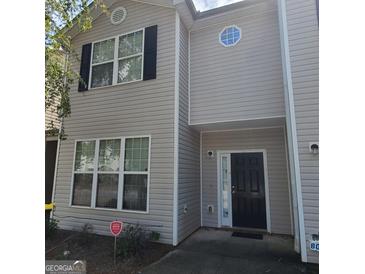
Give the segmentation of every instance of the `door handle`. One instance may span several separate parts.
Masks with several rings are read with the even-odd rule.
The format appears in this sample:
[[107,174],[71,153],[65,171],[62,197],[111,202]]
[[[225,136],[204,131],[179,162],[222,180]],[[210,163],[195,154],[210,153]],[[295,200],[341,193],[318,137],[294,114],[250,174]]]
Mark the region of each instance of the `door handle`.
[[231,193],[234,194],[236,193],[235,186],[233,184]]

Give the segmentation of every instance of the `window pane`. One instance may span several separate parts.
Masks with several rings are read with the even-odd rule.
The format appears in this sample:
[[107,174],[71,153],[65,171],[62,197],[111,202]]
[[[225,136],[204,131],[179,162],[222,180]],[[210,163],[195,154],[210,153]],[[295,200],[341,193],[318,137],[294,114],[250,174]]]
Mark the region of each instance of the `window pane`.
[[76,174],[74,175],[73,196],[72,205],[91,206],[91,199],[92,183],[93,175],[91,174]]
[[115,139],[113,140],[101,140],[100,142],[99,155],[99,159],[98,170],[101,171],[117,171],[119,170],[120,148],[120,139]]
[[112,60],[114,57],[114,51],[115,39],[113,38],[114,39],[107,40],[100,42],[94,44],[93,53],[93,60],[92,62],[93,64],[107,61]]
[[113,72],[113,63],[107,63],[105,64],[92,66],[92,74],[91,87],[98,87],[110,85],[112,84]]
[[93,171],[94,165],[95,141],[79,141],[81,142],[77,142],[76,148],[75,165],[74,170],[77,171]]
[[123,203],[123,209],[135,210],[146,211],[147,205],[147,175],[133,175],[127,174],[129,175],[124,175],[124,180]]
[[125,150],[125,160],[124,167],[125,171],[148,171],[148,165],[149,143],[149,139],[148,137],[145,137],[141,138],[128,138],[126,139]]
[[113,208],[117,208],[118,180],[118,174],[99,174],[98,176],[97,191],[96,203],[96,207]]
[[119,58],[124,57],[143,52],[142,51],[142,41],[143,31],[139,31],[137,32],[122,36],[120,36],[119,41],[119,51],[118,56]]
[[119,61],[118,72],[118,83],[133,81],[142,79],[141,78],[142,62],[142,56],[136,56],[138,57],[134,57],[125,59]]

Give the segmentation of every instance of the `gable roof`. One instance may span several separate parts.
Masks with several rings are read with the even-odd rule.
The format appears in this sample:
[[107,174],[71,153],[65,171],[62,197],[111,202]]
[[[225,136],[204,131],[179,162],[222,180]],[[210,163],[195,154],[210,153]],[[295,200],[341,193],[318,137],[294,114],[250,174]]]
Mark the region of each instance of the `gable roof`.
[[[192,27],[193,23],[197,20],[224,13],[230,11],[260,3],[264,2],[266,0],[246,0],[242,1],[201,12],[196,10],[195,6],[192,0],[127,0],[130,1],[137,2],[141,3],[154,5],[163,7],[176,9],[179,12],[181,19],[189,30]],[[93,1],[90,5],[90,11],[94,21],[102,14],[102,10],[98,8],[94,8]],[[75,37],[79,32],[78,24],[74,24],[71,29],[67,30],[71,38]],[[115,3],[122,0],[104,0],[104,4],[109,8]]]
[[[127,0],[129,1],[142,3],[154,5],[169,8],[175,8],[174,3],[173,5],[173,0]],[[103,13],[101,9],[99,8],[95,8],[94,2],[95,1],[91,2],[89,6],[90,10],[90,13],[93,18],[93,22],[94,21]],[[77,24],[75,24],[69,29],[65,31],[73,38],[77,35],[80,31]],[[107,8],[109,8],[114,4],[121,0],[104,0],[104,4],[105,4]]]

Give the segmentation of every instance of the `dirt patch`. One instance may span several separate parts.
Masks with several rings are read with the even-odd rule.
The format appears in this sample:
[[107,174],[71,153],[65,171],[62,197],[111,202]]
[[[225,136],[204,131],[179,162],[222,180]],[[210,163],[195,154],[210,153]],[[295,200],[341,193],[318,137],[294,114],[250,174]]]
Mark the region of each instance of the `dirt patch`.
[[114,267],[113,254],[114,238],[110,237],[91,234],[86,235],[76,232],[59,230],[55,236],[50,239],[46,239],[46,254],[45,256],[47,260],[86,260],[87,266],[87,273],[137,273],[146,266],[158,260],[174,248],[172,246],[153,242],[149,243],[140,256],[124,259],[117,257],[117,263]]

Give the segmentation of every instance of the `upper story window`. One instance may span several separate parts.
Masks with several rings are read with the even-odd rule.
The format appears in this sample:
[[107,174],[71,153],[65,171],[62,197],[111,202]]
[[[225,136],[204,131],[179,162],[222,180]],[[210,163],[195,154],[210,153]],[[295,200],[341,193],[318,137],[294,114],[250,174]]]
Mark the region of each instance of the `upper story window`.
[[224,28],[220,33],[219,36],[219,40],[222,45],[226,47],[228,47],[233,46],[237,44],[241,38],[241,29],[238,27],[234,25],[233,26],[229,26]]
[[90,87],[93,88],[135,81],[142,80],[143,65],[144,29],[138,31],[119,36],[98,42],[93,43],[92,50],[92,54],[90,78]]

